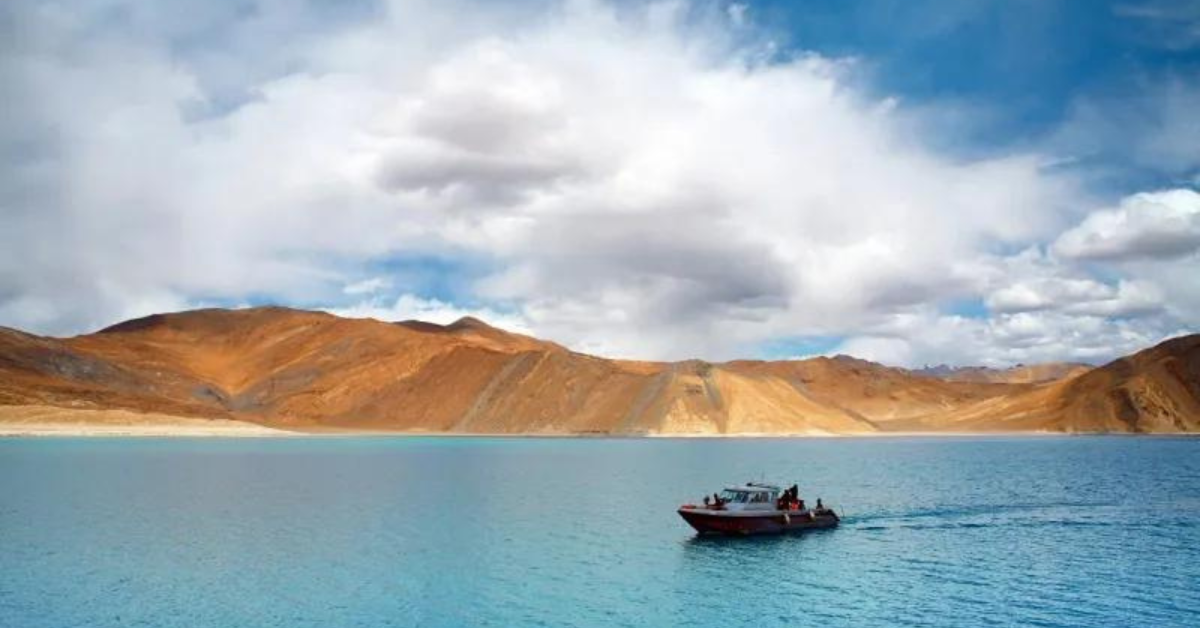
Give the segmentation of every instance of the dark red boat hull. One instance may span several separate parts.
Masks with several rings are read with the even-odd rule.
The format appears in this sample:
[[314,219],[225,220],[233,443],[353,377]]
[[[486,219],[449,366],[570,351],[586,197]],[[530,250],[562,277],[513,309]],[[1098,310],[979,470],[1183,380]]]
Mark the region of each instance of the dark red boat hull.
[[810,511],[800,512],[788,512],[774,511],[750,514],[745,512],[725,511],[685,507],[678,510],[679,515],[699,533],[707,535],[714,534],[740,536],[763,534],[775,534],[796,531],[837,527],[839,521],[838,517],[832,510],[825,510],[818,514]]

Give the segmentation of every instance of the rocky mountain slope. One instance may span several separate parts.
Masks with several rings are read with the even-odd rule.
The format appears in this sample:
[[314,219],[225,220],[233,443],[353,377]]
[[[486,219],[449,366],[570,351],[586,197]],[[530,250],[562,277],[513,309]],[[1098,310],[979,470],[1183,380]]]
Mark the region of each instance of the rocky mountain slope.
[[946,412],[927,416],[898,426],[904,429],[927,431],[945,431],[1044,430],[1068,432],[1098,432],[1182,433],[1200,431],[1200,335],[1193,334],[1176,338],[1076,376],[1023,392],[985,400]]
[[469,318],[444,326],[414,321],[396,323],[340,318],[330,314],[269,307],[240,310],[203,310],[138,318],[89,335],[56,340],[0,327],[0,405],[134,411],[186,417],[233,419],[289,429],[559,434],[822,434],[917,430],[1193,431],[1200,416],[1199,336],[1183,337],[1087,373],[1045,383],[941,379],[843,356],[779,362],[738,361],[719,364],[696,361],[669,363],[610,360],[573,352],[553,343],[506,332]]

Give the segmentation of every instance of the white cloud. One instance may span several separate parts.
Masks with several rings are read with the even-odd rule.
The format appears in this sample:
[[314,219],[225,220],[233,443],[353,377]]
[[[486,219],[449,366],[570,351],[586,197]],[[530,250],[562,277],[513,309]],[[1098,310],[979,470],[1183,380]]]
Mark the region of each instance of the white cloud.
[[391,279],[384,277],[372,277],[348,284],[343,289],[343,293],[349,295],[364,295],[375,294],[391,287],[392,283]]
[[[1110,333],[1149,338],[1151,322],[1110,322],[1108,317],[1151,313],[1160,285],[1140,277],[1096,279],[1066,263],[1034,272],[997,253],[1050,243],[1091,201],[1067,173],[1044,169],[1047,157],[1030,152],[963,161],[923,143],[902,104],[861,91],[855,62],[809,54],[781,55],[736,3],[714,13],[683,1],[642,7],[583,1],[500,7],[490,3],[395,0],[356,17],[265,2],[251,21],[201,2],[191,11],[118,2],[132,26],[115,27],[107,4],[28,4],[15,9],[16,34],[0,40],[0,79],[11,101],[0,135],[13,149],[0,153],[0,321],[48,333],[77,332],[151,309],[264,296],[287,303],[326,303],[333,312],[391,320],[424,316],[444,322],[468,314],[590,351],[631,357],[735,357],[781,335],[849,335],[866,351],[909,362],[939,350],[974,361],[1040,334],[1091,333],[1091,347]],[[470,261],[472,274],[445,280],[469,307],[425,298],[408,276],[360,272],[398,258]],[[997,311],[990,322],[941,317],[937,303],[983,299]]]
[[1200,249],[1200,194],[1190,189],[1176,189],[1163,191],[1137,194],[1123,199],[1117,208],[1094,211],[1080,224],[1062,234],[1054,244],[1054,252],[1066,257],[1079,259],[1112,260],[1147,258],[1173,258],[1193,254]]
[[990,260],[978,274],[986,279],[984,304],[992,312],[998,314],[1049,311],[1088,316],[1130,317],[1151,315],[1161,311],[1165,300],[1162,290],[1152,281],[1122,279],[1106,282],[1093,278],[1080,269],[1043,254],[1039,249],[1031,248],[1012,256]]
[[1092,301],[1111,297],[1111,291],[1108,287],[1091,280],[1078,280],[1046,279],[1033,282],[1015,283],[998,290],[987,297],[986,304],[991,311],[1005,313],[1035,311],[1048,309],[1061,305],[1063,300],[1075,301],[1080,300]]
[[1051,311],[1023,312],[996,315],[987,319],[981,319],[939,314],[931,310],[891,318],[876,328],[851,337],[829,353],[844,353],[892,365],[920,366],[938,364],[971,364],[998,367],[1052,361],[1075,361],[1091,363],[1103,363],[1120,356],[1140,350],[1183,331],[1162,320],[1108,319],[1104,317]]
[[412,320],[418,320],[445,325],[468,316],[477,318],[499,328],[518,333],[530,334],[531,331],[522,315],[502,312],[486,307],[477,308],[463,307],[435,299],[427,299],[406,293],[394,299],[373,298],[340,308],[329,308],[325,310],[339,316],[354,318],[370,318],[386,322],[398,322]]

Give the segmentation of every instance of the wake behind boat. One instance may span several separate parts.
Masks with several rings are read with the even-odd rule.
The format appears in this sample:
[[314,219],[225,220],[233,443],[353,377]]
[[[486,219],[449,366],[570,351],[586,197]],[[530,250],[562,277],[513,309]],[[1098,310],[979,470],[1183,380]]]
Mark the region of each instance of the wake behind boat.
[[705,496],[702,505],[684,504],[678,510],[679,515],[700,534],[746,535],[779,533],[804,530],[836,527],[841,520],[833,510],[825,507],[819,498],[814,507],[809,507],[799,496],[796,485],[786,490],[774,485],[754,483],[748,483],[743,486],[729,486],[719,495]]

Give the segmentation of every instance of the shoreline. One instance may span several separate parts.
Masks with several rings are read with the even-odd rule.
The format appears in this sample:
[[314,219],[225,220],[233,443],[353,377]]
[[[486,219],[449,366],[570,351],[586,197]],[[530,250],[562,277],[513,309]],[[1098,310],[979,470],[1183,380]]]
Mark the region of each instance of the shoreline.
[[712,433],[641,433],[619,434],[593,432],[571,433],[511,433],[443,432],[424,430],[383,430],[316,427],[309,429],[288,429],[268,426],[242,420],[187,417],[155,413],[143,413],[127,410],[108,410],[38,406],[0,406],[0,438],[125,438],[146,437],[185,438],[353,438],[369,437],[464,438],[663,440],[864,439],[908,438],[982,438],[1104,436],[1199,437],[1197,433],[1070,432],[1038,431],[944,431],[938,432],[896,431],[842,433],[817,432],[716,434]]
[[256,426],[228,420],[220,425],[191,426],[181,425],[147,426],[139,425],[86,425],[55,423],[41,423],[16,426],[0,423],[0,439],[45,438],[192,438],[273,438],[305,436],[307,434]]
[[290,437],[300,433],[265,426],[246,421],[187,417],[157,413],[144,413],[127,410],[112,410],[65,408],[49,406],[0,406],[0,438],[113,437]]
[[291,431],[229,421],[230,425],[189,427],[173,425],[156,427],[133,425],[78,425],[47,423],[18,426],[0,424],[0,439],[113,438],[247,438],[328,439],[351,438],[463,438],[573,440],[702,440],[709,441],[732,440],[875,440],[924,438],[949,439],[1054,438],[1092,437],[1167,438],[1200,438],[1200,434],[1179,432],[982,432],[904,432],[815,435],[795,434],[733,434],[711,435],[672,434],[650,435],[628,434],[538,434],[382,431]]

